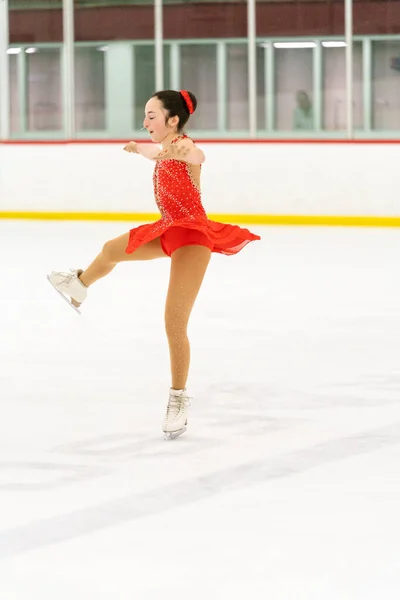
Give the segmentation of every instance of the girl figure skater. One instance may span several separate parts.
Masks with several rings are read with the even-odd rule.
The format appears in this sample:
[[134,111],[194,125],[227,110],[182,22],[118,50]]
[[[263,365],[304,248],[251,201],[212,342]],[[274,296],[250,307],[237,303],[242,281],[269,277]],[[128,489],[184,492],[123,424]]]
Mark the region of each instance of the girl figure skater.
[[99,279],[111,272],[117,264],[123,261],[148,260],[165,257],[171,258],[170,278],[165,308],[165,325],[170,354],[171,386],[162,428],[166,439],[173,439],[186,431],[189,397],[186,389],[190,359],[190,348],[187,332],[189,318],[213,252],[228,255],[237,254],[248,242],[261,239],[246,229],[209,220],[201,203],[200,180],[201,166],[205,159],[204,154],[182,130],[196,107],[198,102],[193,94],[185,90],[178,91],[166,90],[155,93],[148,101],[145,107],[144,127],[150,135],[151,140],[163,148],[131,141],[123,149],[128,152],[141,155],[155,162],[153,179],[155,200],[161,215],[160,220],[133,228],[129,232],[107,242],[93,262],[84,270],[79,269],[66,273],[53,271],[47,278],[57,291],[77,310],[86,297],[88,288]]

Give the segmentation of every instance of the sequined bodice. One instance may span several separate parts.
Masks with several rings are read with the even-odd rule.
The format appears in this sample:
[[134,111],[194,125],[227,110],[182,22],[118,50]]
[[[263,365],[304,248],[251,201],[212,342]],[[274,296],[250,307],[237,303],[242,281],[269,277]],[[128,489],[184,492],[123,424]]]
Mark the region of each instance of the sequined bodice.
[[201,201],[200,182],[200,166],[190,164],[174,159],[165,159],[156,163],[153,176],[154,190],[156,202],[163,218],[174,220],[172,221],[183,219],[195,219],[207,217]]

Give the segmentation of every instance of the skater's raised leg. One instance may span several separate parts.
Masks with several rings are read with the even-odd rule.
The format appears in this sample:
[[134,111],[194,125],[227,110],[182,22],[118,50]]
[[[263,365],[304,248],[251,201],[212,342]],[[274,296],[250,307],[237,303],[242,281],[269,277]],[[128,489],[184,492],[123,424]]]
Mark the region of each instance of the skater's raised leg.
[[125,252],[129,238],[129,232],[105,243],[101,252],[89,266],[84,270],[73,270],[69,273],[54,271],[47,277],[52,284],[64,297],[70,301],[73,306],[78,307],[86,299],[88,287],[111,272],[118,263],[122,262],[138,260],[150,260],[166,256],[161,247],[161,243],[159,238],[154,239],[140,247],[135,251],[129,254]]
[[166,255],[162,249],[159,237],[141,246],[133,252],[128,254],[126,251],[129,239],[129,233],[127,233],[105,243],[101,252],[89,266],[80,274],[80,279],[83,284],[88,287],[111,272],[119,262],[152,260],[157,258],[166,257]]

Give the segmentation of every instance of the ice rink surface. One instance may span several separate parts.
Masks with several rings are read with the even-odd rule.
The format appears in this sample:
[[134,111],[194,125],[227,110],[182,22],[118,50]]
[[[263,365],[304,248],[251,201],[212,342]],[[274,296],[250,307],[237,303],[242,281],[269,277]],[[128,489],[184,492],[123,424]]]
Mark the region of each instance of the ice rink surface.
[[399,600],[400,592],[400,230],[388,229],[249,227],[263,237],[234,257],[214,256],[191,318],[192,365],[188,389],[193,398],[187,434],[174,441],[164,442],[161,426],[170,383],[168,353],[163,324],[164,299],[168,282],[169,260],[123,264],[92,288],[79,317],[47,283],[46,274],[53,269],[85,268],[107,240],[126,231],[128,223],[0,221],[1,280],[0,313],[0,600]]

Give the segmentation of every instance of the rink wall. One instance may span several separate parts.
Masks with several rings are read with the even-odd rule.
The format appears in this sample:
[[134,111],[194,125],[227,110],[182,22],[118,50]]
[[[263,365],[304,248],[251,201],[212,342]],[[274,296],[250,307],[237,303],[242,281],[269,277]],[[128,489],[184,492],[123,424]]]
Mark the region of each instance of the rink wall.
[[[397,177],[400,167],[400,141],[343,142],[325,141],[261,141],[243,142],[202,140],[197,143],[206,153],[202,182],[203,202],[211,218],[247,223],[317,224],[400,225],[400,197]],[[159,217],[153,198],[152,179],[153,163],[141,157],[123,152],[124,141],[113,142],[29,143],[0,143],[0,218],[102,219],[140,221]]]

